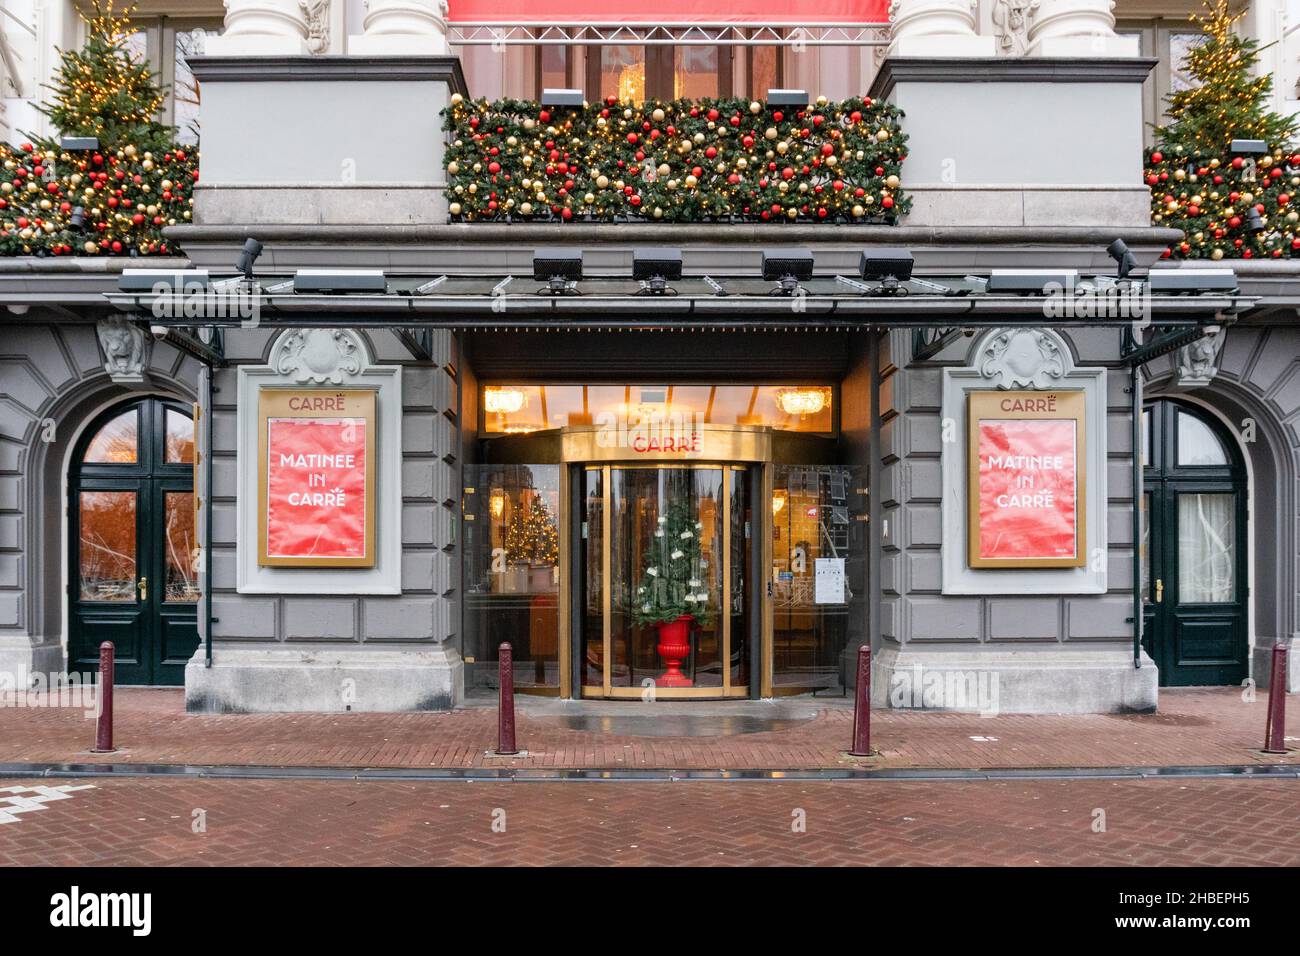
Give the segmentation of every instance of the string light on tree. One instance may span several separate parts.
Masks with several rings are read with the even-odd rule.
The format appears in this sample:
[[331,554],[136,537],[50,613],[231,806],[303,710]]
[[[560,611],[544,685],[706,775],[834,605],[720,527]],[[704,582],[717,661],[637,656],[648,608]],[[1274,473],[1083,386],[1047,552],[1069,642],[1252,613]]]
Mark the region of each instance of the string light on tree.
[[[1237,35],[1232,29],[1245,13],[1231,14],[1226,0],[1205,0],[1206,12],[1191,19],[1203,29],[1204,40],[1187,54],[1187,69],[1199,83],[1168,98],[1171,123],[1156,130],[1157,147],[1147,153],[1145,180],[1152,192],[1152,222],[1180,229],[1185,235],[1163,255],[1175,258],[1280,258],[1300,255],[1300,217],[1295,210],[1294,196],[1300,185],[1300,153],[1292,144],[1295,122],[1266,108],[1272,89],[1272,74],[1255,75],[1260,49],[1257,41]],[[1233,139],[1263,140],[1268,149],[1262,154],[1232,154]]]

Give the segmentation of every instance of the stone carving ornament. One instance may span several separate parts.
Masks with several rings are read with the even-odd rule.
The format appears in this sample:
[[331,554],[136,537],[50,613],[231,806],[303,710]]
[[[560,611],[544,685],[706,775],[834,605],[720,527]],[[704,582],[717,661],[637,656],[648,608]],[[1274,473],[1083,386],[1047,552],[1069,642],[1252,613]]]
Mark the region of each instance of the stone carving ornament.
[[300,384],[343,384],[345,380],[361,373],[365,365],[365,348],[354,332],[338,329],[293,329],[283,335],[277,343],[270,364],[278,374],[290,377]]
[[1212,381],[1218,370],[1217,361],[1224,342],[1224,332],[1218,334],[1205,336],[1179,349],[1177,356],[1177,382],[1180,387],[1189,388],[1203,386]]
[[153,339],[142,328],[122,317],[112,317],[99,321],[96,328],[99,342],[105,358],[104,368],[113,381],[120,384],[142,384],[145,380],[145,372],[150,359]]
[[1038,0],[996,0],[991,14],[999,50],[1002,54],[1012,56],[1022,56],[1026,54],[1028,45],[1028,27],[1030,18],[1038,8]]
[[1041,329],[1012,329],[1001,331],[991,339],[975,360],[980,376],[991,381],[994,387],[1003,389],[1024,388],[1044,389],[1053,387],[1064,377],[1068,369],[1067,359],[1055,338]]
[[331,0],[299,0],[299,6],[306,20],[308,29],[307,43],[310,51],[315,54],[324,53],[328,51],[330,43],[330,28],[329,19]]

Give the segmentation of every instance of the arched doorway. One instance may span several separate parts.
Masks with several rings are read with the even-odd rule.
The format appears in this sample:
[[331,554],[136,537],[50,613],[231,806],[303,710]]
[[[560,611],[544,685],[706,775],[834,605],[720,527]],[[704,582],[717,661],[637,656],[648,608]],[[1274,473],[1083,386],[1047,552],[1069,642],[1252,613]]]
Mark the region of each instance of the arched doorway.
[[109,639],[116,648],[116,682],[123,684],[184,684],[184,668],[197,646],[198,578],[194,555],[197,542],[193,494],[194,428],[191,410],[177,403],[157,398],[139,398],[100,413],[74,447],[69,478],[69,670],[92,670],[97,664],[99,643]]
[[1156,401],[1144,410],[1145,515],[1143,549],[1144,645],[1158,667],[1162,686],[1194,686],[1234,684],[1244,680],[1248,671],[1248,611],[1246,469],[1236,442],[1219,421],[1198,407],[1171,399]]

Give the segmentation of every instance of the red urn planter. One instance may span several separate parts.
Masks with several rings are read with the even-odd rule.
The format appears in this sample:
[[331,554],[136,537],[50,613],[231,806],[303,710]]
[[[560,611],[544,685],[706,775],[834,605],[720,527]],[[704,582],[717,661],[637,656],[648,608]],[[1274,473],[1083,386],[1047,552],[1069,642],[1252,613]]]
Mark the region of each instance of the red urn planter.
[[658,630],[658,642],[656,650],[666,665],[666,671],[656,680],[659,687],[693,687],[693,681],[681,672],[681,663],[690,653],[689,635],[694,619],[691,615],[681,615],[673,621],[655,624]]

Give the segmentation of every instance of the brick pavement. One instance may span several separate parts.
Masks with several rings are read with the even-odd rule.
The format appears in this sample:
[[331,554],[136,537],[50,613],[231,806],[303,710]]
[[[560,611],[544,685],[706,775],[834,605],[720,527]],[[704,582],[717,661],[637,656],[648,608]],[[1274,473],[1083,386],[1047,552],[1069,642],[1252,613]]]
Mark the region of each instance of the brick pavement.
[[[518,743],[530,756],[510,759],[488,756],[496,737],[496,710],[477,706],[449,713],[190,715],[184,712],[182,691],[167,689],[119,689],[116,698],[116,743],[123,751],[105,756],[88,754],[94,728],[78,708],[0,708],[0,762],[131,762],[235,765],[454,768],[482,767],[735,769],[839,767],[858,763],[843,755],[851,736],[851,708],[840,701],[813,702],[822,708],[816,717],[782,730],[729,736],[697,737],[628,736],[567,729],[550,717],[520,713]],[[945,768],[1201,765],[1300,762],[1300,754],[1266,758],[1250,752],[1262,745],[1267,694],[1248,704],[1236,688],[1161,690],[1161,712],[1151,715],[1003,715],[989,718],[953,713],[873,710],[873,743],[882,753],[871,766]],[[1300,695],[1288,697],[1292,728],[1300,728]]]
[[[1213,779],[1124,781],[624,783],[421,783],[111,778],[0,828],[0,865],[570,865],[1032,865],[1300,865],[1300,831],[1295,782]],[[1106,832],[1092,832],[1097,809],[1105,810]],[[194,810],[203,810],[206,832],[193,833]],[[806,832],[793,832],[794,811],[805,813]],[[33,781],[0,781],[0,786],[31,786]],[[504,818],[505,833],[492,830]]]

